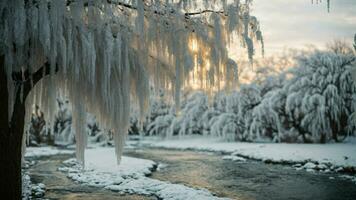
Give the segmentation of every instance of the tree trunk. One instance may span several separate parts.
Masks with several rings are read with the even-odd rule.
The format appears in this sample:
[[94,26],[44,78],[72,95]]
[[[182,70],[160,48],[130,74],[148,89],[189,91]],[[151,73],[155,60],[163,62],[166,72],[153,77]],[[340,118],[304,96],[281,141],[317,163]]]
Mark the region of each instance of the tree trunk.
[[13,115],[10,122],[8,116],[8,98],[9,94],[7,86],[7,78],[5,69],[4,64],[4,56],[0,56],[0,95],[1,99],[0,106],[0,153],[0,171],[1,175],[0,182],[0,193],[2,199],[21,199],[22,193],[21,157],[21,150],[23,133],[24,127],[25,109],[25,105],[20,100],[20,89],[16,94],[16,98],[15,102]]

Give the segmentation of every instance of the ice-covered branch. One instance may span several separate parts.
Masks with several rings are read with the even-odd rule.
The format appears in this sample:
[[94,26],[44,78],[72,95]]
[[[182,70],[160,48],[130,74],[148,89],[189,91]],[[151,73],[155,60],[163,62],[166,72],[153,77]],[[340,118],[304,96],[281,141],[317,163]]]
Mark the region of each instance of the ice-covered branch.
[[23,99],[27,99],[26,98],[33,87],[42,79],[46,76],[50,75],[53,73],[57,73],[59,69],[57,65],[52,73],[51,71],[51,67],[49,62],[46,62],[43,66],[38,69],[37,71],[30,75],[27,69],[23,74],[24,74],[23,78],[25,79],[17,79],[15,78],[19,78],[19,72],[15,73],[13,73],[13,77],[15,82],[17,81],[21,81],[21,84],[23,84]]
[[206,9],[208,10],[204,10],[195,12],[188,12],[183,14],[186,16],[201,15],[201,14],[210,13],[216,13],[223,14],[226,12],[222,11],[217,11]]

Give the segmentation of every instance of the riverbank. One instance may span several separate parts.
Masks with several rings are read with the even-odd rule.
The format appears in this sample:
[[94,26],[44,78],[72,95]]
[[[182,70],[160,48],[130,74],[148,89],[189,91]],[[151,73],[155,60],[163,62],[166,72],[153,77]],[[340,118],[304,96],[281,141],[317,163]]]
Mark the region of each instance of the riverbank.
[[148,137],[137,141],[130,141],[130,145],[155,147],[171,149],[207,151],[212,152],[221,152],[233,156],[238,156],[250,159],[258,160],[270,163],[291,164],[305,164],[309,162],[317,164],[323,164],[333,168],[335,170],[340,167],[353,171],[356,171],[356,144],[354,143],[315,144],[297,144],[275,143],[254,143],[232,142],[225,142],[215,138],[190,137],[188,138],[175,138],[164,140],[160,138],[152,138]]
[[[36,157],[31,158],[35,163],[28,169],[31,181],[36,184],[43,183],[46,187],[46,192],[44,198],[53,199],[135,199],[178,199],[182,196],[187,199],[197,198],[197,191],[210,195],[203,199],[216,199],[220,197],[245,200],[262,199],[302,199],[334,199],[351,200],[356,194],[356,184],[341,177],[337,172],[321,173],[310,173],[303,170],[296,171],[292,165],[270,164],[253,160],[239,160],[235,161],[223,159],[223,154],[216,152],[203,152],[188,150],[176,150],[157,148],[137,147],[125,148],[124,156],[155,163],[153,168],[149,168],[150,172],[130,176],[131,172],[127,171],[126,177],[117,181],[104,186],[105,181],[113,180],[112,176],[120,176],[121,172],[115,171],[109,162],[116,162],[111,148],[89,149],[86,154],[89,162],[97,163],[103,167],[99,170],[91,168],[86,171],[77,171],[71,166],[75,160],[70,160],[74,155],[67,154]],[[73,177],[79,177],[83,180],[90,180],[95,186],[73,179]],[[136,163],[131,170],[146,168]],[[58,171],[63,167],[68,167],[72,170]],[[96,160],[96,156],[107,157]],[[112,161],[107,158],[112,157]],[[107,159],[110,161],[102,162]],[[165,196],[162,194],[171,194]]]

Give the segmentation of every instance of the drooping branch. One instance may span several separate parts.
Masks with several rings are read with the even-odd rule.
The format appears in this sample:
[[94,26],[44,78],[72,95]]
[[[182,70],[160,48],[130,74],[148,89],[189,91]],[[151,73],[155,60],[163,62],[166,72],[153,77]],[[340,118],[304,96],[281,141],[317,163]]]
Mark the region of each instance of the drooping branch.
[[226,12],[224,11],[217,11],[206,9],[208,10],[204,10],[196,12],[188,12],[183,14],[186,16],[201,15],[201,14],[210,13],[214,13],[223,14]]
[[[41,67],[35,72],[31,74],[28,69],[24,71],[18,72],[13,72],[12,75],[12,80],[18,85],[22,85],[23,87],[23,99],[26,99],[27,95],[29,94],[31,90],[42,78],[51,74],[51,66],[49,62],[45,62],[47,63],[44,63],[42,67]],[[55,73],[57,73],[59,69],[60,68],[56,65],[54,72]]]
[[[182,14],[187,17],[190,16],[199,15],[207,13],[215,13],[228,15],[227,14],[225,11],[217,11],[209,9],[207,9],[203,10],[194,12],[187,12]],[[127,8],[133,10],[137,10],[137,7],[131,4],[120,1],[112,0],[106,0],[107,3],[110,4],[119,6]],[[145,6],[144,11],[147,12],[151,12],[155,14],[161,15],[165,15],[168,13],[164,11],[155,10],[151,10],[146,7],[148,6]],[[66,6],[70,6],[70,4],[76,2],[75,0],[67,0]],[[92,1],[88,0],[86,1],[84,1],[84,6],[86,7],[90,5],[89,3]],[[176,11],[172,9],[169,12],[171,14],[175,13]]]

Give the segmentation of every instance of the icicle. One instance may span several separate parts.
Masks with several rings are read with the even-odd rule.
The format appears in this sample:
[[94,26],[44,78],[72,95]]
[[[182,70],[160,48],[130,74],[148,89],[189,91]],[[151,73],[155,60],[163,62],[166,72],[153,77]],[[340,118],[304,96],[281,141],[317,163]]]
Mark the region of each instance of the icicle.
[[251,38],[249,36],[249,28],[250,16],[248,12],[245,12],[243,16],[244,23],[244,27],[243,38],[245,43],[247,47],[247,51],[250,62],[252,63],[253,59],[254,51],[253,42]]
[[72,108],[73,114],[73,120],[72,124],[75,131],[76,147],[76,156],[78,161],[84,166],[85,162],[84,161],[84,156],[85,150],[87,143],[87,134],[85,129],[86,115],[83,103],[80,96],[76,95],[73,100]]
[[92,84],[94,87],[95,82],[96,66],[96,53],[94,41],[94,34],[90,33],[88,36],[88,47],[89,53],[88,62],[88,66],[90,73],[90,75],[89,76]]
[[[129,126],[130,110],[130,67],[128,61],[128,51],[127,44],[125,44],[124,52],[119,51],[119,48],[117,52],[119,54],[124,54],[122,57],[124,58],[124,62],[117,63],[117,64],[122,65],[121,80],[121,84],[120,84],[122,95],[122,105],[123,105],[122,109],[120,113],[121,115],[120,119],[122,120],[120,124],[121,124],[117,131],[118,131],[117,134],[115,142],[115,146],[117,159],[117,162],[120,163],[125,140],[126,140],[127,131]],[[118,37],[116,47],[117,48],[121,47],[121,42]]]
[[[86,143],[86,136],[84,128],[85,110],[95,113],[102,126],[115,131],[116,152],[119,163],[129,123],[130,97],[136,97],[140,113],[140,123],[144,121],[149,103],[150,87],[157,89],[163,87],[171,92],[176,104],[176,112],[180,107],[181,89],[189,83],[190,72],[194,71],[193,81],[200,74],[200,88],[213,87],[215,83],[223,82],[219,76],[224,74],[231,79],[232,74],[237,74],[237,66],[228,59],[226,47],[226,40],[233,29],[247,47],[250,57],[253,51],[252,39],[264,41],[257,29],[250,27],[251,23],[257,23],[249,17],[248,6],[252,1],[246,1],[241,7],[237,4],[230,6],[231,1],[214,1],[204,0],[204,5],[188,0],[181,1],[181,7],[177,6],[177,1],[165,0],[166,4],[159,0],[152,1],[152,7],[146,7],[144,0],[131,1],[133,6],[137,7],[137,12],[127,16],[126,8],[118,9],[115,4],[109,4],[105,1],[88,1],[78,0],[69,2],[63,1],[26,1],[26,8],[23,0],[15,0],[8,4],[0,1],[1,24],[0,35],[1,39],[0,52],[6,52],[5,58],[9,92],[9,115],[11,115],[14,101],[15,88],[11,78],[12,72],[21,69],[32,71],[46,62],[50,63],[50,74],[37,84],[35,101],[42,107],[52,127],[56,92],[63,89],[73,103],[73,127],[76,133],[78,160],[84,163],[84,151]],[[209,13],[196,17],[183,15],[182,7],[188,11],[204,7],[211,9],[228,9],[227,23],[222,24],[223,14]],[[190,51],[188,39],[193,30],[197,43],[196,51]],[[166,12],[167,16],[157,16],[148,10]],[[238,23],[244,12],[247,13],[243,23]],[[186,123],[187,129],[179,133],[190,133],[189,127]],[[57,71],[57,65],[60,73],[54,75]]]
[[138,12],[136,20],[137,34],[138,32],[140,36],[142,41],[143,41],[144,31],[144,4],[143,0],[137,0],[137,12]]
[[66,60],[66,65],[63,66],[63,74],[65,75],[67,74],[67,70],[69,67],[73,67],[73,55],[73,36],[74,38],[73,34],[72,25],[70,21],[67,21],[66,40],[67,43],[66,44],[67,51]]
[[50,17],[51,24],[52,30],[51,28],[52,33],[52,37],[54,44],[56,44],[58,39],[59,40],[60,40],[62,35],[62,29],[65,11],[66,11],[66,2],[62,0],[56,0],[58,1],[53,1],[51,2]]
[[229,33],[230,33],[236,30],[236,29],[239,24],[239,18],[238,14],[239,10],[239,7],[231,6],[229,6],[228,11],[227,10],[228,16],[227,25]]
[[105,32],[104,35],[104,43],[105,47],[104,52],[104,67],[103,65],[104,71],[104,75],[103,82],[104,80],[103,89],[104,95],[108,95],[105,93],[110,90],[109,86],[110,86],[109,82],[110,80],[112,68],[113,50],[113,36],[111,30],[109,26],[106,26]]
[[60,48],[60,56],[61,60],[60,64],[62,69],[66,69],[67,68],[66,64],[67,66],[67,44],[65,39],[64,36],[61,36],[59,48]]
[[46,55],[48,55],[50,51],[50,47],[51,43],[50,38],[50,26],[48,10],[47,2],[45,1],[40,1],[39,4],[39,39],[42,46]]
[[14,36],[14,40],[15,44],[19,46],[23,46],[25,42],[26,28],[26,16],[24,0],[14,0],[14,11],[13,15],[14,19],[13,24],[14,22],[14,28],[13,32]]

